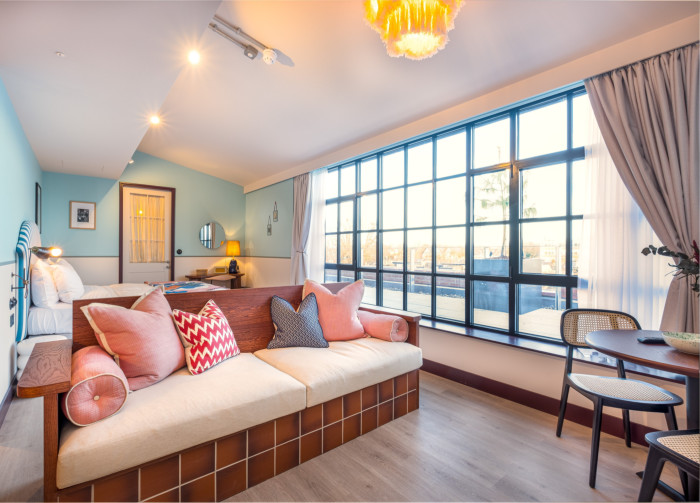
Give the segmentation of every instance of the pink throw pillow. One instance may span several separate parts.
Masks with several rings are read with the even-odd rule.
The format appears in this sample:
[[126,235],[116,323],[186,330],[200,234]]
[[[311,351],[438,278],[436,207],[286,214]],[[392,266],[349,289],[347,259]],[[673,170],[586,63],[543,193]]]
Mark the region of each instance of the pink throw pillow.
[[363,326],[366,333],[372,337],[381,339],[392,342],[404,342],[408,337],[408,324],[406,320],[398,316],[368,312],[370,311],[358,310],[358,316],[360,321]]
[[98,346],[88,346],[77,351],[72,355],[71,372],[71,389],[62,396],[61,404],[65,416],[73,423],[78,426],[84,426],[88,425],[117,413],[125,403],[128,393],[127,378],[111,356]]
[[131,390],[134,391],[152,385],[168,376],[176,370],[184,366],[184,350],[174,325],[170,305],[160,289],[154,289],[141,296],[129,309],[113,305],[94,303],[81,308],[94,331],[99,344],[108,353],[114,356],[115,360],[126,376]]
[[360,280],[348,285],[335,294],[322,285],[312,280],[307,279],[304,284],[302,298],[314,292],[318,303],[319,319],[324,338],[328,341],[335,341],[350,340],[365,337],[365,331],[358,317],[357,313],[364,291],[364,282]]
[[240,350],[236,343],[233,332],[224,314],[213,300],[209,300],[205,306],[201,309],[199,315],[179,310],[173,310],[173,319],[185,347],[185,353],[188,369],[192,375],[197,375],[225,360],[239,354]]

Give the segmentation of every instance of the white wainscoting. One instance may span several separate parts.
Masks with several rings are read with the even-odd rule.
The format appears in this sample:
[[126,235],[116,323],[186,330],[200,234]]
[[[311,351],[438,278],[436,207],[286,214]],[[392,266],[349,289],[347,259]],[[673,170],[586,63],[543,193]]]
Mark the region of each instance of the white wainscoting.
[[88,257],[66,256],[65,259],[73,266],[85,285],[109,285],[118,283],[118,273],[119,261],[118,257]]
[[[15,272],[16,264],[10,263],[0,267],[0,285],[4,285],[0,290],[0,311],[2,318],[0,322],[0,402],[11,385],[16,371],[16,361],[15,338],[17,325],[16,312],[16,308],[10,309],[9,302],[11,297],[23,294],[23,290],[11,290],[9,286],[16,286],[20,283],[19,278],[13,278],[11,274]],[[15,317],[15,324],[10,328],[10,316],[14,313]]]
[[243,278],[243,286],[250,287],[266,287],[290,285],[291,258],[255,257],[245,257],[238,262],[240,263],[243,259],[244,263],[240,268],[246,274]]
[[[175,281],[187,280],[186,275],[194,275],[197,269],[207,269],[212,275],[214,267],[226,267],[227,269],[230,261],[230,257],[213,256],[185,257],[178,257],[176,254],[175,259]],[[241,269],[241,260],[237,258],[237,260]]]

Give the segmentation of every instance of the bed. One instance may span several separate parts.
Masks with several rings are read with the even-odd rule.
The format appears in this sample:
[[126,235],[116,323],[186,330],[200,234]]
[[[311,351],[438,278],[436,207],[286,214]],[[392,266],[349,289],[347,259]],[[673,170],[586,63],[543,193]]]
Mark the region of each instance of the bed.
[[[21,226],[16,249],[18,260],[18,273],[23,278],[28,278],[25,287],[19,290],[18,301],[16,342],[17,352],[17,378],[19,379],[35,343],[72,338],[72,303],[58,302],[39,306],[32,302],[32,273],[40,259],[30,253],[32,247],[42,245],[39,230],[34,222],[25,221]],[[99,299],[121,297],[139,296],[155,287],[162,288],[166,294],[175,294],[223,289],[212,284],[190,281],[175,282],[161,282],[148,284],[126,283],[107,285],[82,285],[85,291],[78,299]]]

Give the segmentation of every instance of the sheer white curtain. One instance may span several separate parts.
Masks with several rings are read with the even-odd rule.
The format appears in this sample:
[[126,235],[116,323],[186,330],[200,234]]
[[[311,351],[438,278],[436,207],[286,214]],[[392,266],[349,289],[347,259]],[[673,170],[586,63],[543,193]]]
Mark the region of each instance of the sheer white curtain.
[[163,262],[165,258],[165,197],[140,194],[132,194],[130,202],[131,206],[131,235],[130,262],[137,263]]
[[307,242],[307,251],[309,259],[309,269],[308,267],[309,278],[319,282],[324,282],[325,248],[325,183],[327,171],[325,168],[311,172],[311,223],[309,235]]
[[[650,244],[660,245],[659,240],[622,181],[606,147],[591,111],[589,123],[589,136],[586,149],[587,193],[579,262],[579,307],[597,308],[622,311],[633,315],[644,329],[659,329],[667,292],[672,276],[667,273],[671,271],[663,257],[642,256],[641,249]],[[573,190],[582,190],[576,186]]]

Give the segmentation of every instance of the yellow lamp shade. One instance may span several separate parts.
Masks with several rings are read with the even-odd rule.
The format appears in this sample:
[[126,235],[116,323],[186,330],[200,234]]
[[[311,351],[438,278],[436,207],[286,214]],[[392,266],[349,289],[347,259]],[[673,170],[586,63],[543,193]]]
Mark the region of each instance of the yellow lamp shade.
[[240,255],[240,241],[236,240],[231,240],[233,241],[227,241],[226,250],[226,255],[229,256],[235,257]]

